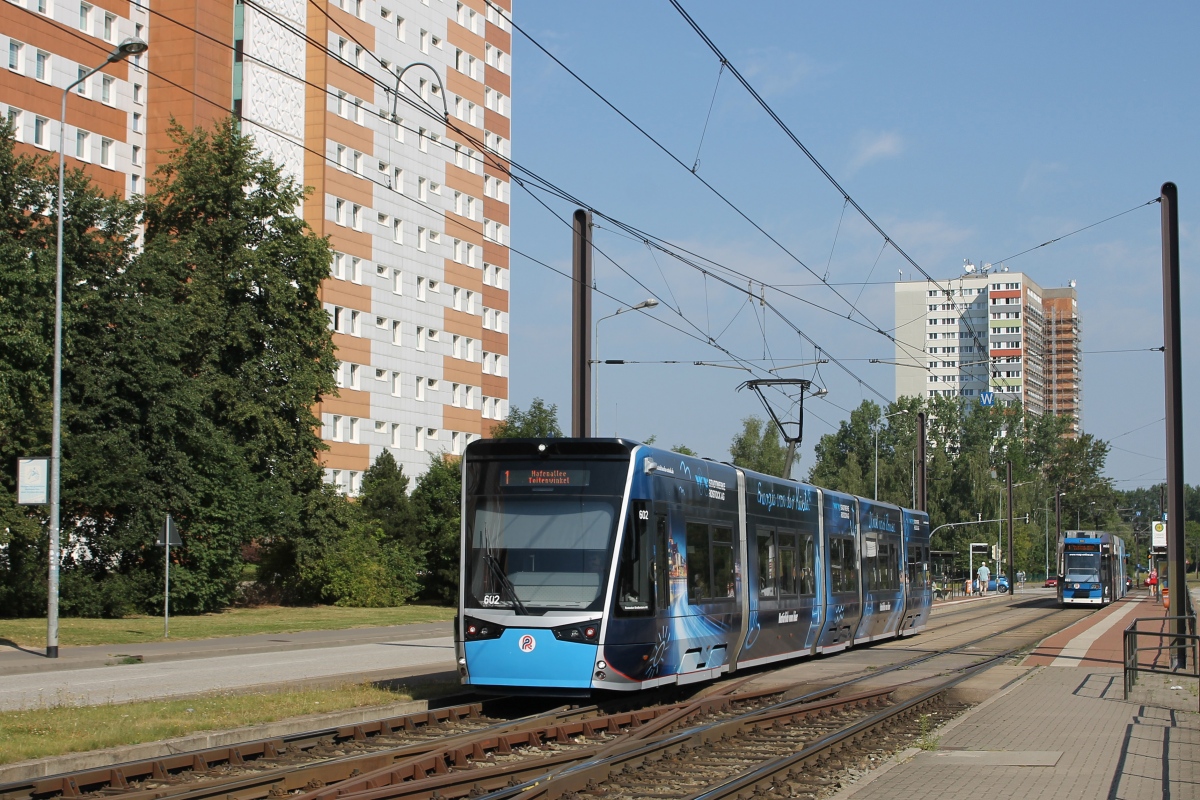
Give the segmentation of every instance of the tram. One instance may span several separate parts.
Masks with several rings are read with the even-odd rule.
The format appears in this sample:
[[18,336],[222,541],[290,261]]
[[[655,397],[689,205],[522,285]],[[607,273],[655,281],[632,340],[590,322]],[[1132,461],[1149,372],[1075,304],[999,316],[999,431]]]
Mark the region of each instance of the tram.
[[630,691],[707,680],[748,667],[839,650],[866,642],[918,633],[925,627],[932,604],[928,514],[619,439],[480,439],[468,445],[463,460],[461,579],[455,640],[461,683],[486,690],[581,696],[604,690]]
[[1105,605],[1125,596],[1127,588],[1125,548],[1123,538],[1107,532],[1070,530],[1062,532],[1058,544],[1058,599],[1061,605]]

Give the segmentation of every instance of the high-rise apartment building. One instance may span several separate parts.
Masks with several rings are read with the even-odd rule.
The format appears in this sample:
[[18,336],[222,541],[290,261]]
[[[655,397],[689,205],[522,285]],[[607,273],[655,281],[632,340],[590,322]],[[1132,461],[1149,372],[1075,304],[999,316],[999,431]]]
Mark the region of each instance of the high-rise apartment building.
[[140,194],[169,143],[165,130],[172,118],[186,127],[209,125],[232,111],[261,150],[312,192],[300,212],[317,235],[328,236],[335,254],[322,294],[337,349],[339,394],[319,404],[327,480],[356,495],[366,468],[383,449],[390,449],[411,477],[423,473],[433,451],[459,452],[508,413],[509,186],[506,159],[510,153],[511,35],[505,16],[483,0],[167,0],[149,6],[120,0],[10,0],[0,4],[0,41],[8,50],[8,69],[0,77],[0,106],[28,148],[51,154],[59,147],[59,104],[63,89],[130,35],[149,41],[149,53],[106,67],[69,99],[65,137],[68,166],[82,165],[104,191]]
[[1075,288],[1043,289],[1026,274],[997,270],[978,270],[968,263],[965,275],[936,284],[930,281],[896,283],[896,396],[965,397],[979,401],[988,393],[997,404],[1018,401],[1034,414],[1053,412],[1071,416],[1073,432],[1078,433],[1080,404],[1079,331]]

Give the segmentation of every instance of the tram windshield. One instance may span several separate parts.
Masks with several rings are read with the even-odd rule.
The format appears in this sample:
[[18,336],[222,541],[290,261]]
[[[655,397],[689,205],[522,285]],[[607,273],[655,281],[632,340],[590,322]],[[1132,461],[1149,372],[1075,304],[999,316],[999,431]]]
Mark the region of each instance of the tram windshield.
[[519,614],[542,614],[548,611],[586,611],[602,609],[625,476],[628,462],[503,462],[469,463],[464,514],[467,551],[466,607],[511,610]]
[[1068,552],[1066,554],[1066,570],[1065,581],[1070,582],[1076,582],[1080,583],[1089,582],[1094,583],[1100,581],[1100,569],[1101,557],[1099,552]]

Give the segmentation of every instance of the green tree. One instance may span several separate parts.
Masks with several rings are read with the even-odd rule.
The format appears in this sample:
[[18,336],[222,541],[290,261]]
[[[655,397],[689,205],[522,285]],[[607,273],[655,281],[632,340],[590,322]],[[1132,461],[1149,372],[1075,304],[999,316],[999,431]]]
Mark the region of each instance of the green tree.
[[730,453],[733,464],[768,475],[782,477],[786,458],[786,450],[773,423],[752,415],[742,420],[743,430],[735,435],[730,445]]
[[[16,154],[8,124],[0,124],[0,467],[0,562],[0,614],[41,614],[46,606],[46,509],[16,506],[14,500],[17,457],[49,454],[51,445],[51,390],[56,272],[57,172],[47,159]],[[60,607],[63,613],[119,613],[131,604],[125,591],[108,592],[106,599],[75,591],[79,570],[108,568],[94,548],[111,522],[104,514],[92,514],[87,491],[91,475],[79,465],[80,410],[92,387],[88,383],[94,352],[92,340],[97,320],[103,318],[114,297],[122,295],[133,254],[137,205],[100,194],[81,170],[70,170],[64,175],[63,268],[63,412],[62,515],[63,569]],[[110,469],[126,467],[119,462]]]
[[541,398],[534,398],[529,407],[528,411],[524,412],[516,405],[512,406],[505,420],[492,427],[491,438],[558,438],[563,436],[557,417],[558,411],[556,404],[546,405]]
[[418,529],[424,545],[426,574],[423,583],[423,595],[448,604],[456,603],[458,595],[462,480],[460,458],[442,452],[433,458],[429,468],[418,480],[411,499]]
[[385,538],[398,544],[420,564],[424,562],[424,550],[408,491],[410,481],[389,451],[385,449],[364,474],[361,494],[357,501],[366,519],[378,526]]

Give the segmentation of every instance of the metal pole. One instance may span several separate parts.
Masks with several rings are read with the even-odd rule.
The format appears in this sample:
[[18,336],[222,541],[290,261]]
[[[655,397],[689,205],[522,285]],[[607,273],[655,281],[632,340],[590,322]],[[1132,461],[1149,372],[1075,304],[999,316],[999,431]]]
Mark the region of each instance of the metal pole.
[[877,501],[878,499],[878,477],[879,473],[878,460],[878,449],[879,427],[877,424],[875,431],[875,459],[874,492],[873,499]]
[[1187,643],[1183,637],[1188,633],[1185,617],[1187,585],[1184,560],[1185,554],[1183,398],[1182,377],[1179,236],[1177,188],[1174,183],[1166,182],[1161,189],[1162,263],[1163,289],[1166,423],[1168,580],[1171,591],[1168,613],[1172,632],[1176,637],[1172,652],[1172,667],[1177,670],[1186,669]]
[[[1049,578],[1048,565],[1048,532],[1049,510],[1049,504],[1047,500],[1044,521],[1045,544],[1044,549],[1044,577]],[[1136,539],[1135,541],[1135,549],[1136,547]]]
[[592,428],[592,416],[590,383],[591,349],[592,234],[592,215],[589,210],[577,209],[573,216],[573,274],[572,385],[572,437],[585,437]]
[[169,554],[170,546],[170,516],[168,516],[165,539],[165,577],[164,600],[164,638],[169,638],[169,572],[170,558]]
[[65,149],[65,122],[67,97],[71,89],[81,81],[77,81],[63,91],[61,103],[57,197],[56,276],[53,373],[52,404],[52,450],[50,462],[50,518],[47,640],[46,657],[58,658],[59,572],[59,561],[61,526],[60,494],[61,472],[61,404],[62,382],[62,317],[63,295],[63,240]]
[[146,50],[146,43],[138,39],[127,38],[110,54],[104,63],[89,70],[64,89],[61,102],[57,199],[56,244],[56,275],[52,412],[52,452],[50,462],[50,516],[47,641],[46,654],[47,658],[58,658],[59,562],[61,527],[61,407],[62,381],[62,315],[64,274],[63,260],[65,146],[65,121],[68,95],[71,91],[105,66]]
[[1011,594],[1015,594],[1016,585],[1015,574],[1014,547],[1013,489],[1012,474],[1012,463],[1010,459],[1007,463],[1007,484],[1008,506],[1007,520],[1008,526],[1008,555],[1007,575]]
[[915,487],[916,492],[915,505],[916,510],[927,511],[926,441],[926,414],[923,410],[917,413],[917,441]]

